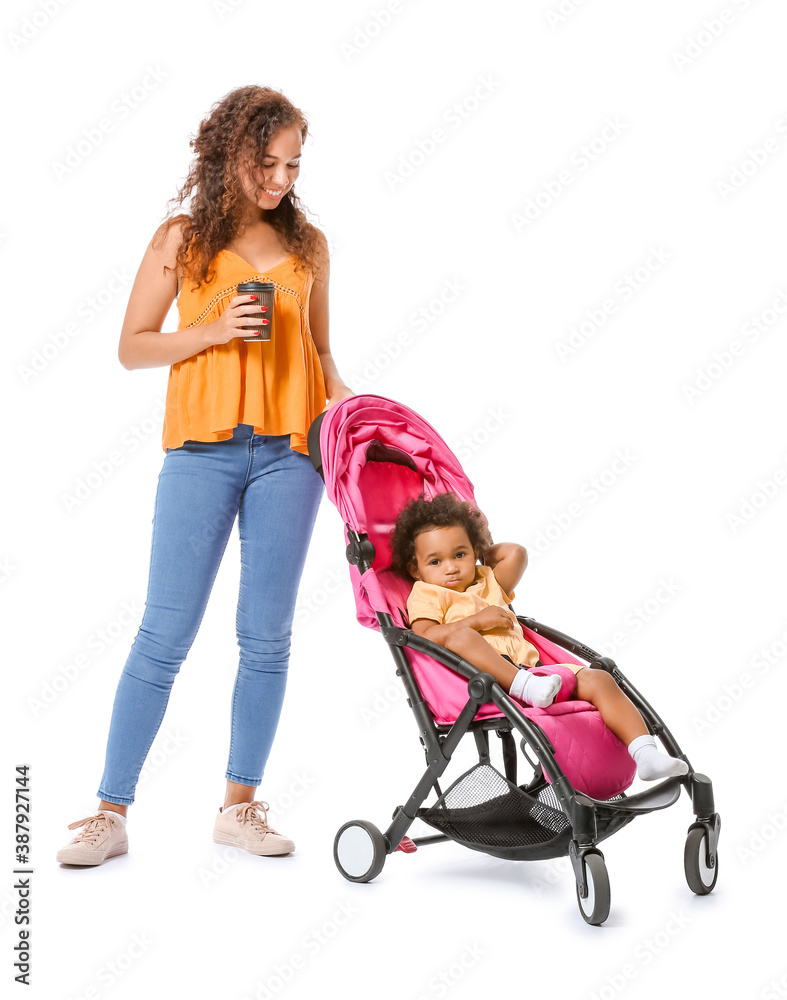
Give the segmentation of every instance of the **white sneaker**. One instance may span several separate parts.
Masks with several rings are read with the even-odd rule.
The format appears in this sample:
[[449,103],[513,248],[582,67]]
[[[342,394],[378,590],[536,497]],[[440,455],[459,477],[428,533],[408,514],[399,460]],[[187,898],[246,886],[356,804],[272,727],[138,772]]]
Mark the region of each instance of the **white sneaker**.
[[226,811],[220,806],[214,827],[213,842],[238,847],[254,855],[267,856],[285,855],[293,851],[295,846],[291,840],[281,835],[269,826],[267,820],[268,803],[260,801],[242,803]]
[[58,851],[56,858],[59,863],[75,865],[99,865],[111,858],[127,853],[128,849],[128,839],[124,825],[116,812],[107,810],[68,825],[68,829],[75,829],[83,825],[83,830],[78,834],[63,848]]

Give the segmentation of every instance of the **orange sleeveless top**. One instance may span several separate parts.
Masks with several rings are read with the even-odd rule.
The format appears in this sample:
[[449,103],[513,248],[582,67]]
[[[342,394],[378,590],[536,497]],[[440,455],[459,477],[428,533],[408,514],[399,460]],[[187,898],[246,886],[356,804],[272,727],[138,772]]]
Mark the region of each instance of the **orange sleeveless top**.
[[290,448],[308,455],[307,436],[309,426],[326,405],[324,380],[318,352],[309,328],[309,300],[314,278],[311,268],[296,274],[294,268],[297,258],[294,254],[262,275],[231,250],[221,250],[212,261],[215,277],[192,292],[193,282],[186,276],[177,302],[180,320],[178,330],[209,323],[219,317],[237,292],[237,283],[253,280],[274,282],[273,331],[271,342],[247,343],[237,336],[226,344],[213,345],[169,367],[162,440],[163,449],[180,447],[186,440],[219,441],[233,437],[233,428],[240,423],[252,424],[256,433],[271,435],[290,434]]

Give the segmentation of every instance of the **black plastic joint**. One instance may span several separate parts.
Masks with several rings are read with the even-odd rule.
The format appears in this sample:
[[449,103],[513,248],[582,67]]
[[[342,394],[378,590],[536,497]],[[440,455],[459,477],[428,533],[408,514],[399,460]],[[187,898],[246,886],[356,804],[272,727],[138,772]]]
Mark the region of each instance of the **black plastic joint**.
[[359,534],[351,533],[349,542],[346,548],[346,557],[349,563],[356,566],[363,561],[371,565],[375,557],[376,553],[375,547],[365,534]]
[[715,812],[714,799],[711,780],[704,774],[698,772],[694,772],[691,782],[691,793],[693,809],[697,817],[709,817]]
[[579,847],[593,846],[598,838],[596,815],[592,802],[582,793],[575,793],[569,801],[569,813],[575,838]]
[[617,667],[616,663],[609,657],[597,657],[590,661],[589,666],[591,668],[601,669],[611,674]]
[[491,689],[495,681],[491,675],[486,673],[482,673],[470,679],[468,683],[468,694],[470,698],[482,703],[491,700]]
[[[405,646],[408,642],[409,631],[396,626],[381,626],[381,632],[386,642],[390,645]],[[402,670],[397,670],[397,674],[401,674]]]

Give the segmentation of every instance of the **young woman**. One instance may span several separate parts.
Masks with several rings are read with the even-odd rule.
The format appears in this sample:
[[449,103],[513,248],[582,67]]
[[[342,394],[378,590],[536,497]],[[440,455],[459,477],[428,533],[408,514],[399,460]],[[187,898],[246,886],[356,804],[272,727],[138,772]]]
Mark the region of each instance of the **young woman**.
[[[224,801],[216,816],[213,840],[260,855],[289,854],[294,843],[268,826],[266,802],[255,800],[278,723],[286,683],[295,600],[324,484],[308,458],[307,431],[320,411],[353,393],[341,380],[331,355],[328,332],[328,255],[326,238],[306,217],[294,189],[308,126],[303,114],[277,90],[249,85],[232,91],[213,106],[191,143],[196,155],[176,202],[191,194],[190,211],[164,221],[147,247],[130,296],[119,343],[119,361],[128,370],[170,365],[162,443],[166,454],[158,481],[154,512],[149,583],[144,615],[118,684],[110,724],[97,813],[68,825],[82,830],[56,856],[61,863],[93,866],[127,851],[126,819],[141,769],[163,718],[174,679],[196,636],[236,515],[241,545],[241,579],[236,621],[240,657],[231,703],[231,732]],[[237,284],[252,280],[274,282],[273,317],[267,316],[253,295],[237,295]],[[244,343],[244,326],[268,324],[274,319],[271,341]],[[178,331],[163,333],[160,329],[176,296],[180,319]]]

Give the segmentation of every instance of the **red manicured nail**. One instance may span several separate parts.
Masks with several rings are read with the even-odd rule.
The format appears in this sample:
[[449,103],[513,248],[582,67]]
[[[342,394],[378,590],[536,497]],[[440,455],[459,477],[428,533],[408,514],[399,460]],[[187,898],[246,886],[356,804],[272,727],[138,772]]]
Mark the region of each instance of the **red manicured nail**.
[[252,295],[249,297],[253,300],[255,300],[257,299],[257,295]]

